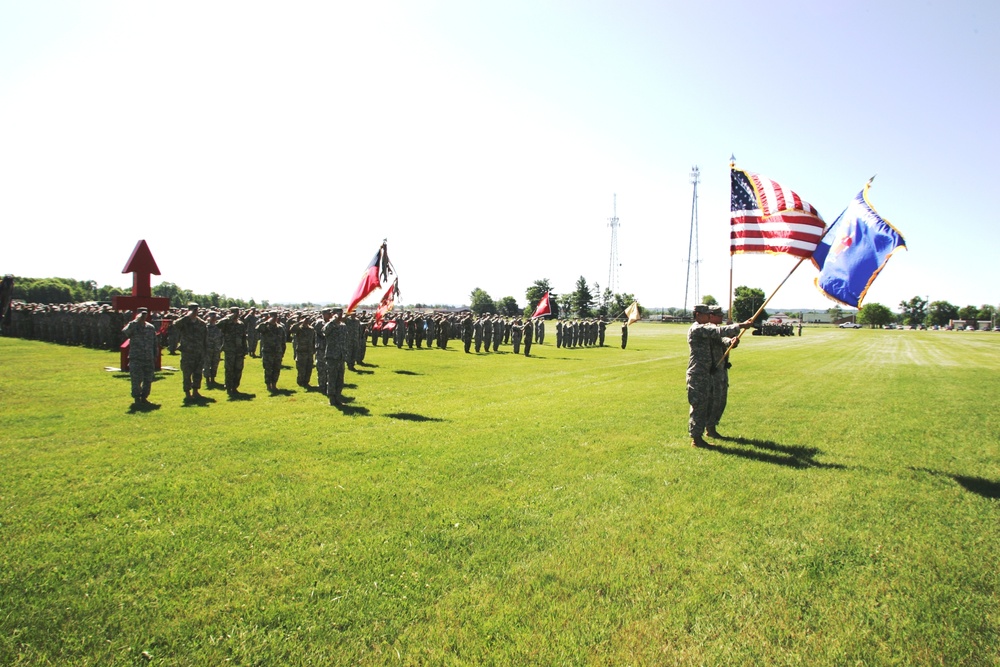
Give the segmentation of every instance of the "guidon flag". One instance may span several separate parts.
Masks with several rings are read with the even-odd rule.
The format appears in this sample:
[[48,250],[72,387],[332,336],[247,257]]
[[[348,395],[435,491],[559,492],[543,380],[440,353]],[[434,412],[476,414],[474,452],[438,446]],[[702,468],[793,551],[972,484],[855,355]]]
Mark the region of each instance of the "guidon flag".
[[805,259],[811,256],[824,232],[825,224],[817,210],[793,191],[765,177],[733,167],[731,171],[731,254],[758,253],[787,254]]
[[532,316],[533,319],[546,315],[550,315],[552,311],[551,310],[550,295],[548,290],[539,302]]
[[818,245],[812,257],[813,263],[821,271],[814,281],[818,289],[830,299],[852,307],[860,307],[868,290],[897,247],[907,247],[902,234],[872,208],[866,195],[870,186],[870,181],[835,221]]
[[640,308],[637,301],[634,301],[625,311],[627,318],[626,326],[629,326],[633,323],[641,319]]
[[377,324],[380,324],[385,316],[393,309],[395,300],[399,296],[398,277],[393,282],[393,283],[383,296],[375,313],[375,320]]

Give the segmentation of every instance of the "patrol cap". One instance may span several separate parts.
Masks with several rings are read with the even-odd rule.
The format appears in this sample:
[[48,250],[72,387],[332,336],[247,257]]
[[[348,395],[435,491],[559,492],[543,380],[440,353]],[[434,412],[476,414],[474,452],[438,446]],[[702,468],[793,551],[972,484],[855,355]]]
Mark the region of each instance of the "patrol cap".
[[330,309],[331,314],[341,314],[343,313],[343,309],[339,307],[334,308]]
[[705,304],[698,304],[694,306],[693,311],[696,314],[709,314],[709,306]]
[[238,314],[240,310],[239,306],[232,306],[228,309],[230,313]]
[[277,317],[278,315],[278,311],[274,310],[272,310],[268,312],[268,316],[271,317]]
[[321,309],[321,314],[331,314],[333,311],[333,309],[328,307],[326,308]]
[[148,309],[145,307],[138,307],[136,310],[137,313],[147,313],[148,315]]
[[187,304],[187,308],[190,310],[191,309],[197,309],[200,307],[198,303],[192,302],[191,302]]
[[717,305],[713,305],[708,307],[708,313],[711,315],[715,315],[722,316],[723,310],[721,306]]

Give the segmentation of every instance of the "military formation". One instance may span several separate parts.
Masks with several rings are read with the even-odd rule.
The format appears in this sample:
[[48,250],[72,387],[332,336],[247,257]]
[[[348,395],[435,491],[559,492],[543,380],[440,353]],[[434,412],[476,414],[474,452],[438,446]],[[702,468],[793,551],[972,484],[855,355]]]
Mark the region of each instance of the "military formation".
[[[231,308],[225,310],[203,309],[196,303],[161,313],[116,311],[106,304],[53,305],[15,303],[11,305],[9,335],[32,339],[117,350],[128,340],[133,401],[138,405],[148,404],[156,359],[161,350],[178,356],[185,402],[203,399],[202,390],[224,388],[230,396],[239,397],[246,357],[260,358],[265,387],[273,394],[278,393],[282,369],[288,346],[292,349],[297,386],[326,395],[333,406],[343,406],[344,373],[363,365],[369,344],[411,349],[431,348],[448,349],[453,343],[469,354],[509,352],[530,357],[533,346],[545,343],[547,321],[489,314],[396,311],[379,318],[368,312],[344,314],[341,308],[310,310]],[[561,349],[604,346],[607,322],[599,318],[555,320],[555,346]]]
[[[298,386],[313,391],[312,376],[315,370],[317,390],[329,398],[330,405],[342,406],[345,369],[355,371],[364,361],[368,345],[444,349],[455,340],[466,353],[496,353],[506,345],[516,354],[531,355],[532,345],[544,343],[547,322],[492,314],[396,312],[380,319],[367,312],[344,314],[341,308],[323,308],[320,312],[283,309],[266,310],[231,308],[224,314],[213,310],[203,313],[198,303],[157,315],[140,308],[134,313],[121,313],[104,304],[53,305],[12,302],[7,311],[5,335],[116,351],[128,340],[133,402],[139,405],[148,403],[156,356],[162,348],[179,356],[185,400],[199,400],[203,384],[208,388],[224,387],[229,395],[238,397],[246,358],[260,356],[266,389],[276,394],[287,347],[291,343]],[[721,307],[702,304],[694,307],[695,322],[687,332],[690,352],[686,381],[690,407],[689,434],[694,447],[709,446],[703,436],[721,437],[717,428],[727,405],[729,350],[737,344],[740,331],[751,326],[750,321],[724,327]],[[555,344],[557,348],[604,347],[607,323],[599,318],[555,320]],[[627,347],[628,326],[622,326],[621,347]],[[786,331],[775,329],[764,334],[789,335]],[[224,369],[221,384],[216,377],[220,366]]]

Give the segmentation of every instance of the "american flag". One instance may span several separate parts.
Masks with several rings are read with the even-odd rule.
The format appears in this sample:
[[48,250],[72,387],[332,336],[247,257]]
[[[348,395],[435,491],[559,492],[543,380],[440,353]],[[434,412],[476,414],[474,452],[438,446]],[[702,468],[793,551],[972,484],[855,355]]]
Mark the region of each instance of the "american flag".
[[818,211],[794,192],[771,180],[757,174],[733,168],[731,172],[731,254],[744,253],[782,253],[804,258],[811,256],[824,232],[825,224]]

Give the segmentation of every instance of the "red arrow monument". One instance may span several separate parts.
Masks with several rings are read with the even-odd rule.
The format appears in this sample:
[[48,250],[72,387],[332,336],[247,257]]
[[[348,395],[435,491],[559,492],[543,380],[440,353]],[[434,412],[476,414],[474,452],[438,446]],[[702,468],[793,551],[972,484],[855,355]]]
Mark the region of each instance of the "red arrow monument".
[[122,311],[145,307],[152,312],[170,310],[170,298],[151,296],[151,275],[161,274],[145,240],[140,240],[135,247],[124,268],[121,273],[133,273],[133,287],[131,296],[112,296],[112,304],[115,310]]

